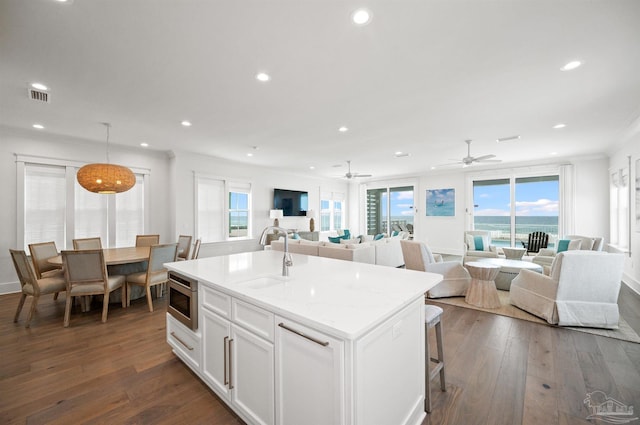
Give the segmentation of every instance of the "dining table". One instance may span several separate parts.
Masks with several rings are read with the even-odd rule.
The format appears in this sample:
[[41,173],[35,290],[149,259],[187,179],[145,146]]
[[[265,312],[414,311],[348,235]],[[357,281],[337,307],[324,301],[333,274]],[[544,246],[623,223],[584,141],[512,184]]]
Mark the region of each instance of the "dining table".
[[[142,247],[131,247],[103,248],[104,257],[107,268],[108,274],[113,275],[126,275],[135,273],[145,271],[148,266],[148,262],[150,255],[150,246],[144,246]],[[134,285],[131,289],[130,299],[136,299],[145,296],[144,287]],[[62,255],[57,255],[46,260],[52,264],[62,266],[63,264]],[[121,291],[116,291],[110,297],[110,303],[121,303]],[[83,312],[90,306],[83,306]]]
[[[144,247],[130,247],[108,248],[104,248],[103,250],[105,262],[107,266],[139,263],[144,261],[148,261],[150,253],[150,246]],[[57,255],[59,256],[52,257],[47,260],[49,263],[62,266],[62,255]]]

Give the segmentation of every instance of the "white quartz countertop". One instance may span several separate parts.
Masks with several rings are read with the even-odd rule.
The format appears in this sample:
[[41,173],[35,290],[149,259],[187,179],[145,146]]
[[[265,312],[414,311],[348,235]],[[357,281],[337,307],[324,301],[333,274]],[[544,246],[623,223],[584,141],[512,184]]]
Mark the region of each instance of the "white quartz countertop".
[[258,251],[165,264],[168,269],[197,280],[202,284],[317,329],[342,338],[356,339],[412,302],[442,280],[442,275],[319,257],[292,254],[294,264],[290,269],[290,277],[281,277],[283,253],[278,251]]

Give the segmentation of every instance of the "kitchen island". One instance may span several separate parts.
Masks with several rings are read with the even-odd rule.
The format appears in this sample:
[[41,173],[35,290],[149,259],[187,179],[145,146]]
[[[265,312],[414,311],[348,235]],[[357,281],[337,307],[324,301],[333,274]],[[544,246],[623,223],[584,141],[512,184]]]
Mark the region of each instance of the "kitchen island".
[[441,281],[442,275],[311,256],[294,255],[289,277],[281,276],[282,252],[261,251],[166,264],[174,278],[197,280],[196,329],[190,329],[167,313],[167,338],[175,353],[226,403],[248,424],[300,424],[420,424],[424,418],[424,293]]

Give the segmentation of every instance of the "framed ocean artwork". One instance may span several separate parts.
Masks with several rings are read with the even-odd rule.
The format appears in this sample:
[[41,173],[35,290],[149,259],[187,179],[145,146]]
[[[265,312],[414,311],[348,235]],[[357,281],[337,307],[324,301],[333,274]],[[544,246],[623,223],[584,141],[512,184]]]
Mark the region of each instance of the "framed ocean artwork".
[[455,189],[451,188],[452,189],[440,189],[426,190],[426,216],[455,216]]

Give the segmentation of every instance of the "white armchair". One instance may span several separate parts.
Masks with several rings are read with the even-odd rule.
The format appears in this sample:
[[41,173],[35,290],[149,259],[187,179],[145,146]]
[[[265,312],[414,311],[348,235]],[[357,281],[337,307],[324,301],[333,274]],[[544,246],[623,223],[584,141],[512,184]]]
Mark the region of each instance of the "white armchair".
[[401,240],[400,242],[406,269],[436,273],[443,275],[443,280],[426,293],[429,298],[435,298],[457,296],[463,296],[466,294],[471,278],[467,270],[459,262],[455,261],[443,262],[442,257],[438,255],[434,255],[425,243],[409,240]]
[[558,253],[555,257],[549,277],[527,270],[522,270],[512,282],[510,293],[510,303],[528,312],[544,319],[549,323],[564,326],[582,326],[614,329],[618,328],[619,312],[617,303],[621,282],[624,260],[624,255],[587,250],[576,250]]
[[465,231],[464,235],[463,252],[464,250],[463,263],[471,261],[475,261],[482,258],[499,258],[497,247],[491,244],[491,237],[490,232],[486,231],[474,230],[476,231]]

